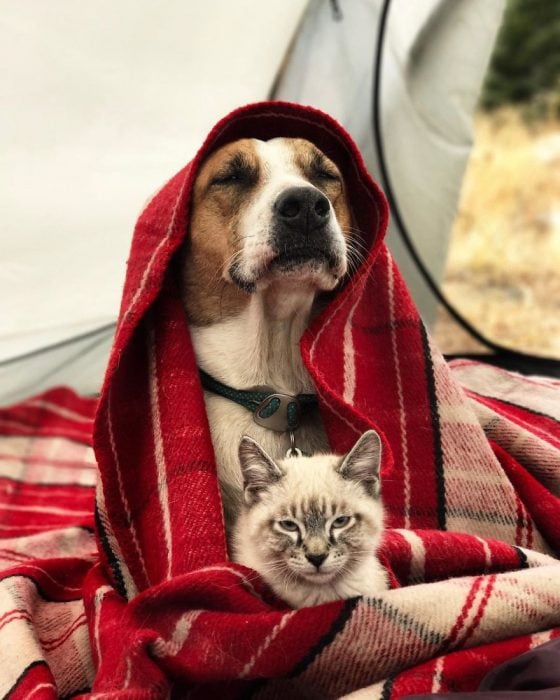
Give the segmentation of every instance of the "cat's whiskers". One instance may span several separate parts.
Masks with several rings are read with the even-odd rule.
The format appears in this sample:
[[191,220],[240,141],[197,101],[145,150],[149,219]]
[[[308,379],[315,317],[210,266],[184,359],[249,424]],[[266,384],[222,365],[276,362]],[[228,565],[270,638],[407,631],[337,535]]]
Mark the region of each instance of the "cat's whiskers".
[[[387,587],[387,578],[375,554],[383,527],[383,511],[378,492],[363,486],[379,478],[380,440],[376,433],[371,431],[363,436],[344,459],[335,455],[300,456],[276,462],[249,438],[240,453],[243,474],[250,498],[240,516],[234,540],[239,561],[259,572],[275,594],[296,608],[383,590]],[[350,253],[349,258],[358,263],[359,251],[354,255]],[[258,496],[261,491],[266,497]]]

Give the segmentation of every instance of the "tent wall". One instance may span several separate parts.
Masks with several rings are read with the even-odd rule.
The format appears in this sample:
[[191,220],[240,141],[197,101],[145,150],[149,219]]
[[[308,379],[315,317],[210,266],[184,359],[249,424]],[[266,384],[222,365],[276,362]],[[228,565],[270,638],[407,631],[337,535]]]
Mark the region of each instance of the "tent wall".
[[[100,385],[112,332],[87,335],[94,328],[106,326],[116,317],[130,237],[137,214],[152,191],[190,159],[206,132],[219,117],[239,104],[266,98],[275,84],[275,97],[313,104],[333,114],[352,132],[373,172],[379,175],[372,135],[372,74],[381,0],[339,0],[343,21],[334,20],[332,4],[324,0],[283,0],[189,3],[172,0],[162,7],[144,0],[100,1],[93,4],[23,0],[0,8],[0,57],[5,65],[3,108],[0,113],[3,230],[0,275],[0,403],[8,403],[55,384],[66,383],[85,393],[94,393]],[[504,0],[392,0],[387,34],[382,81],[383,135],[392,178],[405,219],[436,277],[441,276],[449,231],[472,138],[471,114],[501,15]],[[425,317],[430,321],[434,308],[392,230],[389,240]],[[18,361],[1,364],[3,359],[34,353]],[[65,339],[86,334],[80,341],[59,345]],[[54,344],[52,350],[36,353],[39,348]]]
[[[215,121],[240,104],[267,98],[306,6],[306,0],[252,0],[189,2],[170,0],[162,4],[143,0],[80,2],[22,0],[0,6],[0,61],[4,67],[0,136],[2,217],[0,283],[0,362],[108,324],[116,318],[132,230],[141,208],[152,192],[188,162]],[[59,382],[72,385],[82,392],[93,393],[100,386],[111,340],[106,332],[84,354],[84,341],[0,366],[0,403],[6,404]]]
[[[442,280],[450,232],[455,215],[464,172],[473,141],[472,117],[504,9],[506,0],[391,0],[382,55],[381,92],[381,133],[391,181],[405,223],[435,280]],[[319,0],[311,1],[289,61],[274,96],[315,105],[330,113],[346,126],[357,142],[369,167],[383,186],[373,134],[372,94],[378,23],[383,4],[382,0],[355,0],[339,3],[343,13],[342,21],[334,22],[330,4]],[[429,325],[435,318],[435,301],[404,248],[393,221],[390,226],[388,241],[424,318]]]

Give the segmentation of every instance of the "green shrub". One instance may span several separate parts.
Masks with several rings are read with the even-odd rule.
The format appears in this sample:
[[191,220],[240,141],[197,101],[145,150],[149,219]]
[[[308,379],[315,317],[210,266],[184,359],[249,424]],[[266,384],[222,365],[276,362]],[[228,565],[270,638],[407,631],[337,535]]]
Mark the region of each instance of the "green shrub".
[[[492,57],[481,96],[481,108],[491,110],[505,104],[515,103],[519,104],[526,103],[540,96],[552,93],[560,93],[560,0],[508,0],[503,21]],[[558,103],[558,98],[551,101]]]

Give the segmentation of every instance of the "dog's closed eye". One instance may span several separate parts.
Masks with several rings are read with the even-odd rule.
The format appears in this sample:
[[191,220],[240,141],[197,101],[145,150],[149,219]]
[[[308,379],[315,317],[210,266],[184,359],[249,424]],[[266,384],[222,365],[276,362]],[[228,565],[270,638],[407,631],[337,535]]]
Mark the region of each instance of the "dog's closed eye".
[[238,153],[233,156],[213,177],[210,182],[210,186],[227,186],[231,185],[238,186],[250,186],[255,184],[258,179],[258,171],[244,155]]
[[311,179],[334,181],[341,181],[340,175],[323,155],[315,152],[310,165],[310,175]]

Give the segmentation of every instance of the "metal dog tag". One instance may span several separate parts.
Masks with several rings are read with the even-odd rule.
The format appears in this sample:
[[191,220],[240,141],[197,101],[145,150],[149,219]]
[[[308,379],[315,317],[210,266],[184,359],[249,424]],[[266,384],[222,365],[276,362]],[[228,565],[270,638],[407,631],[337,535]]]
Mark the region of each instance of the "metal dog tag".
[[298,427],[300,418],[301,408],[297,397],[290,395],[278,393],[274,393],[266,397],[257,407],[253,414],[254,421],[258,424],[266,428],[279,432],[293,431]]
[[293,431],[290,431],[289,435],[290,439],[290,447],[287,451],[285,457],[286,459],[296,457],[301,457],[303,454],[301,450],[296,446],[295,441],[295,435]]

